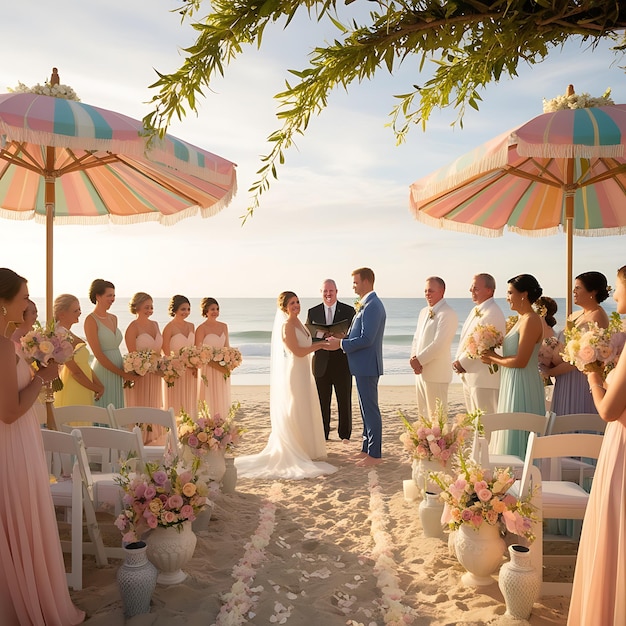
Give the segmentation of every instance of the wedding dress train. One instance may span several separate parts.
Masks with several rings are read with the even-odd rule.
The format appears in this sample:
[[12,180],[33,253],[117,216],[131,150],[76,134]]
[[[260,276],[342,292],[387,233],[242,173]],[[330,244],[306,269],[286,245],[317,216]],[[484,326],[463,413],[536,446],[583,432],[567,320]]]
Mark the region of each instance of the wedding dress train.
[[[271,433],[265,449],[258,454],[236,458],[235,463],[240,477],[297,479],[309,478],[336,472],[337,468],[327,463],[312,460],[326,457],[326,445],[319,402],[311,367],[311,355],[297,357],[282,344],[282,315],[280,324],[275,324],[272,341],[272,352],[270,398]],[[312,345],[309,333],[297,328],[296,335],[299,346],[304,347]]]

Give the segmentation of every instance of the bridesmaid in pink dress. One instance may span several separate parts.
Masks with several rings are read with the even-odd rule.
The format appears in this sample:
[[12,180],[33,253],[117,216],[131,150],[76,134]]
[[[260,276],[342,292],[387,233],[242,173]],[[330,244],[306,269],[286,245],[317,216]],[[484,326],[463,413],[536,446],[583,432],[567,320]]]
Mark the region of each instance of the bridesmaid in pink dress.
[[16,345],[5,336],[9,321],[21,320],[28,301],[28,289],[26,281],[9,269],[0,268],[0,437],[0,623],[4,626],[72,626],[84,622],[85,614],[71,603],[67,585],[63,557],[60,545],[39,423],[33,407],[43,385],[58,376],[58,368],[53,365],[43,368],[33,376],[33,371],[21,357],[16,355]]
[[[186,320],[191,311],[189,299],[182,295],[174,295],[171,300],[168,309],[169,315],[174,318],[163,328],[163,353],[168,355],[172,352],[178,352],[184,347],[194,346],[195,337],[194,332],[194,325]],[[186,368],[185,373],[175,383],[173,387],[169,387],[163,381],[164,405],[165,409],[173,408],[177,416],[183,408],[187,414],[195,417],[197,410],[197,368]]]
[[[212,363],[202,368],[202,376],[198,383],[198,400],[207,402],[212,417],[218,414],[223,417],[227,417],[231,404],[230,377],[225,378],[224,374],[228,371],[217,363]],[[201,302],[202,315],[208,319],[196,328],[195,339],[195,345],[199,347],[206,345],[220,348],[229,345],[228,329],[227,325],[217,320],[220,311],[218,302],[213,298],[204,298]]]
[[[623,352],[616,367],[609,375],[605,384],[599,373],[594,372],[587,375],[590,391],[599,414],[608,423],[596,469],[583,525],[578,554],[567,626],[623,626],[626,622],[626,358]],[[617,303],[617,311],[622,315],[626,313],[626,265],[618,271],[614,296]]]
[[[136,319],[130,323],[125,333],[125,342],[129,353],[135,351],[152,350],[160,357],[163,340],[157,322],[149,319],[154,312],[153,299],[147,293],[139,292],[134,295],[129,304],[130,312],[136,315]],[[137,377],[133,388],[125,388],[125,407],[143,407],[162,408],[163,404],[161,377],[155,373],[149,373],[145,375]],[[144,444],[157,439],[166,432],[163,427],[152,425],[148,429],[143,427],[144,433]]]

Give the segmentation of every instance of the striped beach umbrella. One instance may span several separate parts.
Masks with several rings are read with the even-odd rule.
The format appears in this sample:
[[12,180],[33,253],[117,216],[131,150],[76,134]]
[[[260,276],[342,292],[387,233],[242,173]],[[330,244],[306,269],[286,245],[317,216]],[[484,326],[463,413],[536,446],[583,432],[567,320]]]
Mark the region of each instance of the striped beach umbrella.
[[118,113],[79,102],[30,93],[0,94],[0,216],[12,219],[33,219],[47,223],[47,317],[51,320],[53,252],[53,224],[95,224],[109,221],[122,224],[155,220],[168,225],[195,214],[210,218],[227,205],[236,191],[236,171],[234,163],[169,135],[147,140],[142,122]]
[[626,233],[626,104],[591,108],[566,109],[544,114],[495,138],[410,186],[410,207],[416,219],[434,227],[471,233],[491,237],[501,236],[505,229],[524,235],[533,236],[551,235],[564,230],[567,236],[567,313],[571,313],[573,235],[590,236],[606,236]]

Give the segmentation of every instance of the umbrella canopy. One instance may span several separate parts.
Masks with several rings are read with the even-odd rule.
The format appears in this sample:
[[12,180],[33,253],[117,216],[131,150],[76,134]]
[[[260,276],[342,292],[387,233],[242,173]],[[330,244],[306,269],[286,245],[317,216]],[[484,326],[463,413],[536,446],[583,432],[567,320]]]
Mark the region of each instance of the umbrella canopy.
[[572,259],[572,235],[595,236],[626,234],[626,160],[624,150],[626,139],[626,104],[593,108],[560,110],[542,115],[497,137],[423,179],[417,181],[410,186],[410,208],[418,220],[435,227],[495,237],[502,235],[505,228],[523,235],[536,236],[552,235],[564,229],[567,233],[568,315],[571,311]]
[[161,139],[146,139],[142,122],[117,113],[79,102],[29,93],[0,94],[0,216],[13,219],[36,219],[47,224],[47,317],[51,318],[52,294],[52,224],[91,224],[104,222],[131,223],[153,220],[168,224],[198,213],[208,218],[228,205],[236,190],[236,172],[234,163],[168,135]]

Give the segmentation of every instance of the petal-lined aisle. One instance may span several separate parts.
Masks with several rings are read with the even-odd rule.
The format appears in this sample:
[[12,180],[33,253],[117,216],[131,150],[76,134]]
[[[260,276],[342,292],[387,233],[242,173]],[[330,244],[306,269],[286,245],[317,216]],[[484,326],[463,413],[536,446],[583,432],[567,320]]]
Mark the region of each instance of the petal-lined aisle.
[[[255,598],[247,624],[285,624],[289,626],[398,624],[388,621],[399,611],[416,626],[442,626],[452,624],[505,626],[516,623],[504,617],[505,606],[496,584],[477,592],[460,584],[464,570],[442,541],[423,537],[416,504],[403,501],[402,480],[410,478],[411,466],[404,460],[399,436],[404,428],[396,412],[398,408],[415,417],[415,397],[413,387],[380,387],[384,432],[383,453],[385,461],[372,472],[355,466],[348,456],[359,449],[356,439],[348,447],[336,440],[329,442],[329,462],[341,468],[335,474],[311,480],[287,481],[240,480],[235,494],[222,496],[216,503],[207,537],[199,537],[195,555],[185,570],[191,575],[182,585],[156,588],[151,615],[136,618],[139,625],[168,626],[184,617],[185,624],[213,625],[230,592],[241,590],[236,585],[247,567],[255,570],[249,593]],[[108,569],[100,570],[87,563],[84,590],[71,596],[91,616],[87,623],[96,626],[122,626],[124,622],[115,576],[118,565],[115,561]],[[247,429],[240,447],[241,455],[261,451],[269,433],[269,389],[265,387],[233,387],[233,399],[242,402],[242,425]],[[536,605],[529,623],[534,626],[565,625],[568,598],[544,598]],[[264,558],[251,562],[244,557],[250,544],[264,550]],[[455,389],[451,397],[451,414],[461,406],[461,391]],[[271,513],[274,524],[270,533],[267,516]],[[223,624],[238,624],[234,621],[222,620]]]

